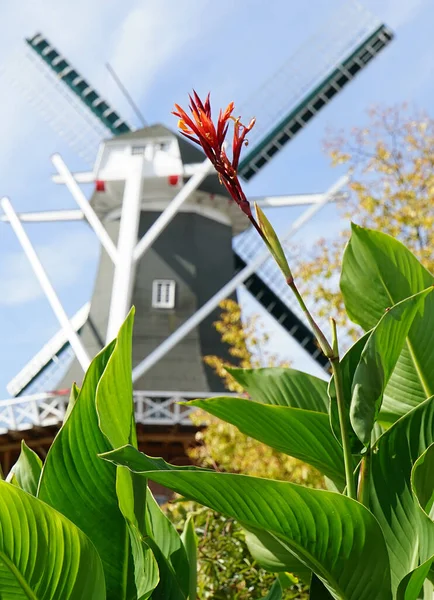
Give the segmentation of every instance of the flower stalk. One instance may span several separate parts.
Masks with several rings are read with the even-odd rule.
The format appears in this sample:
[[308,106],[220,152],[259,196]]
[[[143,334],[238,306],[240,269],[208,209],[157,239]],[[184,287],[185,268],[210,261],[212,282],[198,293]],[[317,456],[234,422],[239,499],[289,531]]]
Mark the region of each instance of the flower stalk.
[[[353,464],[344,402],[342,374],[340,365],[335,321],[332,319],[332,346],[328,341],[308,309],[296,285],[281,244],[272,226],[261,209],[256,205],[256,220],[252,213],[250,205],[242,189],[237,172],[242,146],[248,143],[246,137],[255,124],[255,119],[251,120],[248,126],[244,126],[239,118],[233,117],[234,103],[230,103],[224,111],[220,110],[216,126],[211,119],[210,94],[203,103],[194,90],[190,100],[191,117],[176,103],[173,114],[179,118],[178,125],[181,133],[196,144],[200,145],[218,173],[220,181],[226,188],[231,197],[245,214],[263,240],[277,264],[283,273],[286,281],[296,298],[313,331],[319,346],[330,362],[335,382],[339,419],[344,458],[344,463],[348,497],[358,499],[353,471]],[[228,157],[224,145],[230,122],[233,122],[232,158]]]

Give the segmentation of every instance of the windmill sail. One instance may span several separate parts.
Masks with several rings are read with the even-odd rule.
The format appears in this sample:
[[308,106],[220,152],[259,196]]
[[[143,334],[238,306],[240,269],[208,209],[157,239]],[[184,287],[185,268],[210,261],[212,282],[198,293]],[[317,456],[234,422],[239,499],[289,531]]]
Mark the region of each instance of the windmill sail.
[[38,33],[31,38],[26,38],[26,42],[34,51],[50,68],[57,76],[79,99],[114,136],[132,131],[130,127],[110,105],[50,43],[42,34]]
[[355,3],[349,1],[343,9],[339,10],[327,23],[292,56],[286,61],[282,67],[253,94],[251,103],[246,103],[239,112],[247,118],[254,115],[257,122],[249,137],[249,151],[240,163],[239,171],[244,180],[249,180],[264,166],[298,133],[384,48],[393,40],[393,34],[387,26],[381,23],[368,12]]

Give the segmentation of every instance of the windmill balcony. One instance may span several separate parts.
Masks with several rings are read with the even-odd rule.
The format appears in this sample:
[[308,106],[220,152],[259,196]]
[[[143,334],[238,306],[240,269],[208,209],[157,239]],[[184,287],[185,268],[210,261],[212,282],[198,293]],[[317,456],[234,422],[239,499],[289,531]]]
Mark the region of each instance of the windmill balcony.
[[[64,419],[69,399],[67,394],[56,392],[45,392],[0,401],[0,435],[37,428],[54,426],[60,424]],[[189,417],[195,409],[180,405],[180,402],[213,396],[211,392],[140,391],[142,390],[134,390],[135,417],[137,424],[162,426],[169,425],[193,426]]]

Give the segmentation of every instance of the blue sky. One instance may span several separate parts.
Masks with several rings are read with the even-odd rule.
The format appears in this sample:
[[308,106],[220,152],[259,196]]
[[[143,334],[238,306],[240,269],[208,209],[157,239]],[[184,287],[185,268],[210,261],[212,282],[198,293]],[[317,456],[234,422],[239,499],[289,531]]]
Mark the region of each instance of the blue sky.
[[[35,3],[30,0],[21,0],[0,9],[4,27],[0,44],[2,66],[8,66],[15,51],[21,47],[23,38],[41,30],[99,90],[136,126],[138,122],[119,94],[104,67],[105,61],[111,63],[136,100],[147,120],[176,126],[169,112],[174,102],[183,103],[192,86],[202,93],[211,90],[215,105],[226,104],[231,98],[254,107],[254,92],[264,79],[273,73],[321,24],[329,13],[345,4],[345,0],[313,0],[308,3],[298,0],[218,0],[132,0],[122,3],[115,0],[45,0]],[[328,129],[359,127],[366,121],[366,109],[373,104],[389,105],[405,101],[429,111],[434,93],[434,40],[432,33],[434,6],[429,0],[364,0],[363,5],[385,21],[397,34],[394,43],[327,107],[246,189],[251,196],[322,191],[332,184],[340,173],[330,167],[321,147]],[[18,211],[76,207],[67,192],[50,182],[52,167],[49,157],[54,151],[60,151],[73,169],[86,167],[29,105],[16,88],[11,88],[0,72],[0,125],[2,144],[0,148],[0,194],[9,196]],[[0,224],[0,394],[6,397],[5,384],[58,329],[57,323],[9,226]],[[98,246],[90,230],[83,224],[27,225],[27,230],[69,314],[73,314],[90,296],[98,258]],[[319,234],[339,225],[333,206],[329,207],[305,230],[304,239],[314,240]],[[282,353],[297,358],[297,365],[303,364],[300,354],[277,330],[272,329],[274,341]],[[269,214],[280,223],[290,223],[299,211],[288,209]],[[253,303],[248,303],[247,310],[258,310]],[[49,87],[42,91],[50,102]]]

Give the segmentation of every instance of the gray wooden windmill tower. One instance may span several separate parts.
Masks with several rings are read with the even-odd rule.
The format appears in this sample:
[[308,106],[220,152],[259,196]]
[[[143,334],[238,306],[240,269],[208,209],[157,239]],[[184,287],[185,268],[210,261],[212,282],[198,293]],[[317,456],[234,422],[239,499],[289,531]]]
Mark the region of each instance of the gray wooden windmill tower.
[[[53,180],[67,186],[81,210],[16,215],[8,199],[2,201],[6,219],[12,224],[42,284],[63,328],[7,386],[15,401],[14,428],[29,430],[41,421],[41,400],[48,420],[55,420],[53,409],[61,412],[66,398],[48,391],[69,387],[72,381],[79,381],[89,360],[116,332],[132,304],[137,307],[133,348],[134,378],[138,422],[156,428],[178,424],[186,426],[188,421],[175,401],[221,391],[221,382],[203,365],[203,355],[225,353],[218,334],[212,329],[220,300],[235,293],[241,283],[320,364],[325,364],[301,315],[274,283],[275,273],[247,232],[233,244],[233,237],[245,230],[247,223],[237,207],[230,202],[201,152],[179,135],[160,124],[133,130],[40,33],[26,41],[34,60],[72,106],[84,113],[92,135],[85,139],[84,156],[96,156],[91,171],[72,174],[59,154],[52,159],[58,173]],[[269,111],[268,117],[259,115],[262,126],[239,167],[241,175],[248,181],[257,173],[392,40],[391,30],[350,3],[346,15],[339,14],[339,30],[329,26],[317,40],[317,48],[307,48],[315,68],[304,71],[294,58],[287,62],[274,78],[283,84],[296,78],[298,88],[281,99],[265,85],[256,96]],[[100,240],[102,251],[92,299],[71,320],[67,318],[24,230],[22,223],[47,219],[86,219]],[[290,228],[290,234],[341,189],[342,180],[325,194],[261,199],[263,206],[313,204],[308,213]],[[94,191],[89,201],[84,196],[79,183],[94,183]],[[4,420],[4,433],[12,427],[0,407],[0,422]]]

